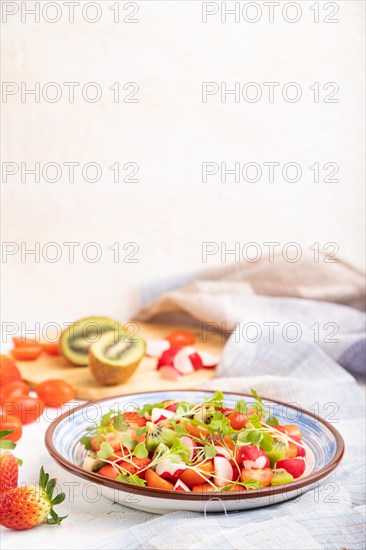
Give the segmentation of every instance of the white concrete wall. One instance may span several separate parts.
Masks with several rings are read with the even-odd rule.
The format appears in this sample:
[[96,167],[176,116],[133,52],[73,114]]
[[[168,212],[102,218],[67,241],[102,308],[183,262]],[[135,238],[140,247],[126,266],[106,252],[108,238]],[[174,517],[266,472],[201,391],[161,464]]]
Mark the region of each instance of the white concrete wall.
[[[2,219],[2,240],[8,242],[33,244],[54,241],[62,245],[63,257],[58,263],[38,262],[28,256],[23,264],[18,253],[3,263],[3,321],[66,321],[95,312],[125,318],[138,306],[137,288],[145,281],[202,268],[201,249],[203,241],[233,242],[297,241],[306,249],[313,243],[337,242],[341,256],[358,267],[363,266],[363,117],[364,3],[357,1],[337,2],[339,23],[326,24],[321,21],[328,13],[320,6],[321,23],[315,24],[308,2],[301,2],[302,19],[293,25],[284,21],[279,10],[270,24],[266,7],[259,22],[221,23],[219,14],[201,23],[202,2],[139,2],[138,24],[112,23],[111,2],[101,2],[103,17],[97,24],[84,22],[78,7],[73,25],[67,22],[67,10],[61,1],[62,19],[57,23],[34,23],[29,15],[23,24],[18,13],[3,24],[2,53],[3,81],[32,84],[56,81],[99,82],[104,95],[97,104],[82,100],[78,91],[74,105],[66,101],[66,87],[59,103],[20,101],[20,94],[9,97],[3,105],[3,161],[27,164],[70,161],[99,163],[104,170],[101,182],[87,183],[78,175],[74,184],[67,181],[66,172],[58,183],[36,182],[30,177],[23,184],[17,174],[3,184]],[[201,182],[201,162],[298,162],[305,172],[299,183],[274,182],[238,183],[211,178],[206,184]],[[273,105],[265,98],[256,103],[220,101],[218,95],[202,104],[201,87],[203,81],[258,82],[266,95],[265,82],[300,83],[304,95],[298,103],[285,102],[277,91]],[[78,251],[75,263],[69,263],[63,242],[98,242],[103,250],[102,260],[95,264],[84,261]],[[139,163],[139,183],[114,183],[108,166],[117,161]],[[339,183],[314,183],[308,167],[317,161],[322,164],[332,161],[340,165]],[[132,81],[139,83],[138,104],[113,103],[110,84]],[[114,263],[108,246],[133,241],[139,245],[138,264]],[[339,84],[338,103],[314,103],[309,86],[315,82]],[[211,266],[220,263],[219,254],[204,265]]]

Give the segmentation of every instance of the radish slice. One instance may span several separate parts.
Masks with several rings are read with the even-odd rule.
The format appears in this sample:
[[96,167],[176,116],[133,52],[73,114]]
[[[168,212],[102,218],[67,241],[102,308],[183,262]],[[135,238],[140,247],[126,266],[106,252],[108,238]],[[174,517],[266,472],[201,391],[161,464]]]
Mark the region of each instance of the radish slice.
[[199,351],[199,354],[201,358],[202,362],[202,367],[205,368],[214,368],[217,366],[218,362],[218,357],[208,352],[203,351]]
[[155,423],[161,420],[165,420],[171,418],[175,416],[175,413],[171,411],[165,409],[157,408],[153,408],[152,410],[151,417],[151,421]]
[[174,490],[181,491],[185,491],[190,492],[190,490],[184,482],[179,479],[178,479],[174,487]]
[[216,486],[220,487],[228,484],[233,480],[233,470],[232,466],[229,461],[225,458],[220,456],[214,456],[214,461],[215,477],[214,482]]
[[161,339],[151,339],[146,341],[146,350],[145,352],[147,356],[157,358],[161,356],[164,352],[170,348],[170,344],[167,340]]
[[193,348],[186,347],[182,349],[176,354],[174,358],[173,363],[175,369],[182,374],[189,374],[195,371],[194,370],[190,357],[194,352]]
[[191,437],[187,436],[182,436],[180,439],[181,443],[185,446],[189,448],[190,452],[189,460],[190,459],[191,461],[193,457],[195,452],[196,444],[194,440]]
[[163,352],[157,363],[157,369],[159,369],[164,366],[168,366],[172,367],[174,366],[173,364],[174,358],[176,355],[180,350],[180,348],[169,348],[169,349]]
[[164,366],[159,368],[159,372],[162,378],[169,380],[173,380],[176,381],[180,379],[182,375],[174,368],[169,366]]
[[173,454],[159,462],[156,467],[156,473],[165,479],[173,479],[177,477],[183,473],[186,468],[186,463],[182,462],[179,456]]
[[194,369],[194,370],[198,370],[202,368],[203,364],[202,363],[202,359],[198,352],[196,352],[189,355],[189,358],[191,362]]
[[216,456],[222,456],[230,460],[232,458],[230,452],[225,448],[221,446],[215,446],[216,452]]

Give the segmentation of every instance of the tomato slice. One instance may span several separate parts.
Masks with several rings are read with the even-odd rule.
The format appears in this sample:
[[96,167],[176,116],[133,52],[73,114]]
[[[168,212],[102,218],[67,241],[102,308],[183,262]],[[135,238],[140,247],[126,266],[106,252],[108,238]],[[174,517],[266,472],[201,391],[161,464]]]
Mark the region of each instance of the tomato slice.
[[166,338],[170,343],[171,347],[181,347],[190,346],[194,344],[195,342],[195,337],[191,332],[182,330],[180,331],[175,331],[169,334]]
[[16,382],[11,382],[1,387],[0,392],[0,404],[7,401],[11,400],[10,398],[14,396],[22,396],[29,395],[30,387],[23,381],[14,381]]
[[41,354],[42,352],[42,348],[40,345],[36,345],[30,346],[26,345],[28,346],[21,347],[17,347],[12,350],[10,352],[15,360],[34,360],[38,358]]
[[9,415],[0,415],[0,431],[13,430],[13,432],[2,439],[10,440],[14,442],[18,441],[22,435],[22,423],[17,417]]
[[52,356],[56,356],[60,355],[59,347],[59,343],[57,342],[48,343],[44,342],[41,342],[40,344],[44,352]]
[[18,348],[19,347],[31,347],[38,346],[39,344],[36,340],[32,339],[28,339],[24,337],[14,337],[12,338],[14,346],[14,347]]

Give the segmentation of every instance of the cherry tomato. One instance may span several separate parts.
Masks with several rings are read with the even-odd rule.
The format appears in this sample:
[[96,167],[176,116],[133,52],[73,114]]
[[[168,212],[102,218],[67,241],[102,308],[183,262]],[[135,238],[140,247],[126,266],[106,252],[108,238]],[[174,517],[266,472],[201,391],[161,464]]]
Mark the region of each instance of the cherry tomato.
[[6,436],[4,439],[13,441],[14,442],[18,441],[22,435],[22,423],[17,417],[9,415],[0,415],[0,431],[7,430],[13,430],[13,433]]
[[41,399],[37,399],[30,396],[17,396],[11,397],[11,401],[4,402],[2,406],[3,410],[3,414],[8,417],[8,415],[15,416],[20,420],[22,424],[28,424],[33,422],[37,420],[43,412],[45,405]]
[[43,350],[43,351],[49,355],[56,356],[60,355],[59,347],[59,343],[57,342],[43,342],[40,344]]
[[46,405],[50,407],[56,407],[61,405],[71,400],[75,397],[75,390],[70,384],[63,380],[48,380],[43,382],[36,386],[35,391],[39,397],[43,400]]
[[14,396],[24,396],[29,395],[30,387],[23,381],[17,381],[15,382],[11,382],[1,387],[0,392],[0,405],[1,403],[12,400],[10,398]]
[[173,332],[166,337],[166,338],[170,343],[171,347],[181,347],[190,346],[194,344],[195,342],[195,338],[193,334],[191,332],[181,330],[183,331],[177,331]]
[[14,337],[12,338],[14,346],[14,347],[18,348],[19,347],[31,347],[40,345],[38,342],[33,339],[28,339],[24,337]]
[[22,347],[17,347],[10,351],[15,360],[34,360],[36,359],[40,356],[42,352],[42,347],[39,345],[35,345],[31,346],[29,345]]

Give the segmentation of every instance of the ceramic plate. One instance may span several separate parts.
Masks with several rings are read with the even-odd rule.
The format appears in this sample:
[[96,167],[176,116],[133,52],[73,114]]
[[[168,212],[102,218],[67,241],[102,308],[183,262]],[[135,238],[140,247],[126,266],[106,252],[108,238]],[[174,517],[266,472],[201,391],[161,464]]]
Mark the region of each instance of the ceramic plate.
[[[174,492],[144,487],[135,486],[104,477],[98,474],[84,471],[81,467],[87,452],[79,442],[88,427],[92,426],[102,415],[112,409],[126,411],[148,403],[160,402],[167,399],[200,402],[213,393],[198,390],[180,391],[148,392],[125,395],[84,404],[62,415],[49,426],[45,436],[46,446],[50,454],[58,464],[71,473],[100,486],[103,496],[118,503],[137,509],[154,513],[164,513],[181,510],[200,512],[237,511],[275,504],[297,497],[310,489],[327,476],[339,465],[344,451],[344,442],[337,430],[330,424],[309,412],[294,406],[264,398],[264,404],[278,419],[281,424],[294,423],[300,427],[307,453],[307,466],[304,475],[290,484],[277,487],[247,491],[243,493],[228,492],[217,494],[210,493]],[[236,402],[244,397],[249,404],[254,401],[252,396],[225,392],[225,405],[231,408]]]

